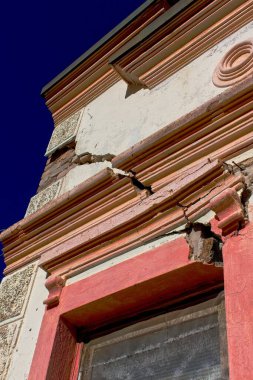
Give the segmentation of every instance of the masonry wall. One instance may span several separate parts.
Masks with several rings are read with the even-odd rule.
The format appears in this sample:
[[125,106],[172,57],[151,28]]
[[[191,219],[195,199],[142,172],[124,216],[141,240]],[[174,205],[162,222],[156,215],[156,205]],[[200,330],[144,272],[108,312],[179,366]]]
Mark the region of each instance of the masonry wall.
[[[183,68],[152,90],[144,89],[132,93],[125,82],[121,80],[83,109],[56,127],[47,150],[48,161],[38,189],[38,193],[32,198],[26,214],[32,214],[52,200],[65,193],[107,167],[111,168],[111,161],[113,157],[157,131],[200,106],[218,94],[226,90],[226,87],[216,87],[212,81],[213,72],[225,53],[235,44],[248,39],[252,36],[253,21],[230,36]],[[43,301],[48,294],[44,286],[46,273],[38,267],[36,262],[6,277],[1,284],[0,293],[0,301],[3,311],[0,315],[0,379],[27,379],[28,374],[44,310]],[[124,254],[93,267],[69,279],[66,286],[83,278],[87,277],[176,238],[176,236],[163,237],[152,243],[143,245]],[[238,157],[234,157],[227,163],[236,171],[242,170],[247,177],[251,188],[253,182],[252,165],[253,150],[248,150]],[[206,224],[213,218],[214,214],[210,212],[197,221]],[[249,197],[247,205],[250,211],[248,216],[252,219],[253,200]]]

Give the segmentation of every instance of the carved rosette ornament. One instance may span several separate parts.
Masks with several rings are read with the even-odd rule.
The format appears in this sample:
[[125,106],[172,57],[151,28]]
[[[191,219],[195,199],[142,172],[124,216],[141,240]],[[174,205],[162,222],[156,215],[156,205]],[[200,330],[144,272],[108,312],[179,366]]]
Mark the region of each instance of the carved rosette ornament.
[[220,87],[226,87],[231,86],[241,81],[251,74],[253,74],[253,40],[250,39],[237,44],[231,49],[227,52],[216,68],[213,75],[213,82],[215,86]]

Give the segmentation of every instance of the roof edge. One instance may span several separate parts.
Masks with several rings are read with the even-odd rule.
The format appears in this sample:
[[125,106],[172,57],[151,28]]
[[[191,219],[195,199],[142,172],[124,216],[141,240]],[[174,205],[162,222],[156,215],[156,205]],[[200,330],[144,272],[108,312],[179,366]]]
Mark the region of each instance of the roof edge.
[[147,0],[134,11],[130,15],[124,19],[115,27],[103,37],[99,41],[93,45],[84,53],[65,69],[61,72],[43,87],[41,91],[41,96],[42,96],[65,77],[82,63],[94,53],[111,39],[119,32],[125,27],[129,24],[151,5],[158,0]]

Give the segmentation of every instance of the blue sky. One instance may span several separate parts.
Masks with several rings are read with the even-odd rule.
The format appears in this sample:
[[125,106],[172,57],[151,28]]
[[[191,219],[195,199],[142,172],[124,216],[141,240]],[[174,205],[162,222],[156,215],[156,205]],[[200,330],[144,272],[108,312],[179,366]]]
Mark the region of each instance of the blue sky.
[[[106,1],[98,0],[92,1],[82,0],[62,1],[54,0],[32,1],[28,0],[23,2],[17,0],[2,4],[0,25],[1,37],[1,140],[0,154],[1,158],[0,215],[0,230],[6,229],[14,223],[23,218],[29,200],[35,193],[46,162],[44,153],[53,129],[52,119],[40,95],[41,88],[139,6],[145,1],[143,0],[110,0]],[[3,268],[3,259],[1,254],[0,261],[0,278]]]

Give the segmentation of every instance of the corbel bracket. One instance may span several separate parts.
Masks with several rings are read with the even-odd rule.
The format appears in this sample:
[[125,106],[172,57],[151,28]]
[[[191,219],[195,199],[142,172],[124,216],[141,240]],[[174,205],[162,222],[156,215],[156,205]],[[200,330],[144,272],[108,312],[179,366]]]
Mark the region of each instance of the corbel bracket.
[[218,226],[222,231],[222,235],[225,236],[239,230],[245,223],[245,219],[243,207],[240,198],[237,193],[235,189],[230,188],[223,191],[218,195],[211,200],[209,204],[211,210],[213,210],[216,214],[216,218],[219,222],[218,221]]
[[58,306],[60,298],[61,293],[66,281],[63,277],[59,276],[51,276],[46,280],[45,285],[49,292],[49,294],[47,299],[42,302],[46,305],[47,305],[47,309],[50,309],[56,306]]

